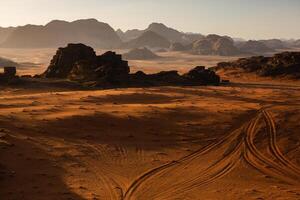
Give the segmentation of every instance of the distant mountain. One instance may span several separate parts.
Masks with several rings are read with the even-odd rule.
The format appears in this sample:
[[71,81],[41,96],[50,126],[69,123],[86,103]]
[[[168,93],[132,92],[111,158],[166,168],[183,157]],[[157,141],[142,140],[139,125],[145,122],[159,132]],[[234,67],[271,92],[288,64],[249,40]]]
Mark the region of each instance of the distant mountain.
[[122,41],[127,42],[131,40],[135,39],[142,35],[145,31],[143,30],[134,29],[132,30],[128,30],[125,32],[124,32],[120,29],[119,28],[116,32],[121,39]]
[[180,32],[172,28],[170,28],[161,23],[153,23],[149,25],[149,27],[144,31],[151,31],[156,33],[162,36],[167,39],[171,42],[183,42],[183,33]]
[[172,43],[176,43],[189,44],[199,39],[203,38],[203,35],[195,33],[184,33],[172,28],[168,27],[165,25],[161,23],[151,23],[145,30],[141,30],[135,29],[124,32],[119,29],[118,31],[117,29],[117,33],[121,39],[125,42],[135,39],[139,37],[144,33],[148,31],[152,31],[165,38],[170,42]]
[[234,46],[234,42],[231,38],[226,36],[212,35],[208,35],[208,36],[202,39],[196,41],[192,44],[191,48],[191,52],[195,54],[206,55],[212,55],[231,56],[240,54],[239,50]]
[[287,48],[287,46],[282,40],[276,39],[271,39],[267,40],[259,40],[259,42],[261,42],[267,46],[268,48],[273,49],[282,49]]
[[147,60],[156,59],[160,57],[154,53],[150,50],[146,48],[137,48],[132,50],[131,50],[127,53],[123,54],[123,58],[127,60]]
[[123,44],[123,48],[130,48],[128,49],[137,48],[145,47],[154,48],[169,48],[170,44],[171,44],[167,39],[160,35],[154,32],[150,31],[147,31],[137,38]]
[[295,46],[300,48],[300,39],[294,42]]
[[238,46],[239,50],[245,53],[260,54],[265,53],[272,52],[275,50],[271,48],[270,48],[265,44],[262,42],[253,40],[249,40],[249,41],[242,43],[241,42]]
[[21,26],[16,28],[1,45],[3,47],[32,48],[41,47],[54,47],[63,46],[69,43],[84,43],[95,47],[104,48],[112,48],[117,47],[121,44],[121,40],[112,27],[105,23],[100,22],[94,19],[87,19],[83,20],[79,20],[71,22],[62,21],[56,20],[51,22],[44,26],[31,25]]
[[4,28],[0,27],[0,44],[5,41],[14,30],[16,28],[12,27]]

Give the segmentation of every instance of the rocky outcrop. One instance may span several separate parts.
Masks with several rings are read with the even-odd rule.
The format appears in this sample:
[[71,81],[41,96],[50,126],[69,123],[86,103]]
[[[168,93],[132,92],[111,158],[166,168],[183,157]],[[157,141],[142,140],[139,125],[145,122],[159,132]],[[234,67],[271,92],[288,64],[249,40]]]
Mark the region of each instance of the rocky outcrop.
[[215,71],[224,70],[230,70],[241,69],[247,72],[252,72],[262,76],[269,76],[273,77],[286,76],[296,78],[300,78],[300,52],[284,52],[282,53],[276,54],[272,57],[257,56],[248,58],[243,58],[233,62],[223,62],[218,64],[214,69]]
[[147,47],[152,48],[169,48],[170,44],[170,43],[167,39],[162,36],[157,34],[157,33],[150,31],[146,31],[148,32],[145,32],[139,37],[123,44],[123,48],[130,48],[128,49],[137,48]]
[[137,48],[132,50],[127,53],[123,54],[123,58],[129,60],[149,60],[156,59],[160,58],[160,57],[147,48],[146,47],[144,48]]
[[43,76],[47,78],[69,78],[73,80],[80,81],[102,80],[103,81],[113,82],[117,79],[121,77],[126,77],[129,73],[129,69],[128,62],[122,60],[121,55],[117,55],[116,53],[110,51],[98,57],[92,48],[82,44],[70,44],[64,48],[59,48],[56,54],[53,58],[48,68],[44,73]]
[[148,75],[142,72],[138,72],[134,74],[129,74],[130,70],[127,61],[122,60],[122,56],[110,51],[109,51],[99,56],[97,56],[92,48],[82,44],[69,44],[67,47],[59,49],[53,58],[50,65],[41,77],[50,78],[68,78],[74,81],[85,84],[102,87],[129,86],[148,86],[171,85],[219,85],[220,79],[213,71],[207,70],[203,67],[197,67],[184,75],[180,75],[175,71],[160,72],[160,73]]
[[202,55],[213,55],[230,56],[237,55],[240,53],[238,49],[234,46],[234,43],[232,39],[228,37],[224,36],[212,35],[208,35],[208,36],[202,39],[195,41],[192,45],[192,50],[191,48],[192,53]]
[[92,48],[82,44],[69,44],[67,47],[63,48],[59,48],[54,56],[51,61],[49,66],[45,72],[44,71],[44,76],[47,78],[67,78],[72,70],[75,64],[76,63],[82,61],[88,62],[92,64],[96,63],[96,54]]
[[1,46],[5,47],[26,48],[53,47],[65,46],[69,43],[84,43],[95,47],[102,48],[114,48],[119,47],[121,43],[120,39],[112,27],[105,23],[100,22],[94,19],[87,19],[85,20],[79,20],[71,22],[56,20],[53,21],[44,26],[31,25],[21,26],[16,28],[7,38]]

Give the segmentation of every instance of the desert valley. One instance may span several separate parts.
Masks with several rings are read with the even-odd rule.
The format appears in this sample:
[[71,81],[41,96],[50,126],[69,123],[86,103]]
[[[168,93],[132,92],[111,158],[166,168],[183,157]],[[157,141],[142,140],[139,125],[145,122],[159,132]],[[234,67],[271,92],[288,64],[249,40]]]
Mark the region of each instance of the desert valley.
[[70,21],[54,20],[43,26],[31,25],[6,28],[0,28],[0,94],[0,199],[7,200],[200,200],[300,200],[300,40],[269,39],[261,40],[246,40],[212,34],[186,33],[159,23],[152,23],[144,30],[135,29],[126,31],[112,28],[109,24],[93,19]]

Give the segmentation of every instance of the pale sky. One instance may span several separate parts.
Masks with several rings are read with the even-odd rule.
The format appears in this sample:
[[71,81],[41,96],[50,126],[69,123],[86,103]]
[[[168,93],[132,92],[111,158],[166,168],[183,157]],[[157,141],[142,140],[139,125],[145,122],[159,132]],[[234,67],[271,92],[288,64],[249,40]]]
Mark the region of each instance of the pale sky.
[[248,39],[279,38],[300,38],[300,0],[1,0],[0,5],[0,26],[4,27],[31,24],[36,24],[43,25],[52,20],[59,19],[70,21],[83,18],[95,18],[100,21],[108,23],[115,29],[120,28],[124,30],[136,28],[145,29],[152,22],[161,22],[169,26],[185,32],[198,32],[204,34],[212,33]]

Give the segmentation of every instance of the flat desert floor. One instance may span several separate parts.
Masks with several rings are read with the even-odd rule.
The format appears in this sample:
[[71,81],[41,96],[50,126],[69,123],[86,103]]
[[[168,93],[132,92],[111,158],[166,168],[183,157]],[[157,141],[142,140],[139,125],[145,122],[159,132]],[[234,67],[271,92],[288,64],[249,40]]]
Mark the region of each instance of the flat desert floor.
[[58,88],[0,88],[0,198],[7,200],[98,200],[219,200],[300,200],[300,84],[294,83],[283,84],[279,82],[262,83],[252,82],[240,82],[236,81],[222,86],[133,88],[104,90],[81,90]]

